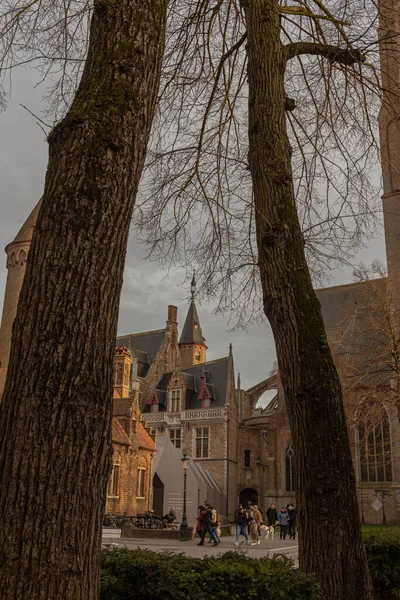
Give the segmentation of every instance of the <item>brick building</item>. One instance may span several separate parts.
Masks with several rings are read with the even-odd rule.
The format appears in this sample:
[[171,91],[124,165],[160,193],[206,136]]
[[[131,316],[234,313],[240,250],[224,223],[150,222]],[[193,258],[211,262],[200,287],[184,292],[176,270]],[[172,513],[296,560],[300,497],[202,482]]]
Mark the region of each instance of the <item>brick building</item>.
[[192,280],[192,297],[181,336],[178,343],[177,307],[170,305],[165,329],[117,337],[117,344],[127,348],[133,357],[133,376],[139,390],[140,403],[144,420],[158,436],[167,435],[175,446],[190,456],[211,474],[226,498],[224,513],[232,515],[237,499],[237,411],[232,346],[227,356],[208,362],[206,358],[207,347],[202,332],[194,298],[196,281]]
[[113,440],[113,464],[108,486],[106,511],[111,513],[118,514],[126,513],[132,515],[148,510],[152,507],[153,484],[153,465],[156,451],[155,438],[142,422],[139,404],[139,398],[137,386],[133,385],[131,376],[133,360],[128,350],[123,347],[117,347],[114,356],[112,440]]

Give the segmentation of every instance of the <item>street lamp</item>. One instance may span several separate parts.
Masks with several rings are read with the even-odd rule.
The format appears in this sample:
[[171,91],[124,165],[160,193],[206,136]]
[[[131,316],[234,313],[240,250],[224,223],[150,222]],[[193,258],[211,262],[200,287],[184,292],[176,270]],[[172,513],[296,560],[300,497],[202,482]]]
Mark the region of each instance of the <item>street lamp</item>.
[[184,452],[181,460],[182,466],[184,473],[184,482],[183,505],[183,510],[182,521],[180,526],[180,530],[179,541],[188,541],[188,526],[186,510],[186,486],[187,478],[188,460],[189,458]]

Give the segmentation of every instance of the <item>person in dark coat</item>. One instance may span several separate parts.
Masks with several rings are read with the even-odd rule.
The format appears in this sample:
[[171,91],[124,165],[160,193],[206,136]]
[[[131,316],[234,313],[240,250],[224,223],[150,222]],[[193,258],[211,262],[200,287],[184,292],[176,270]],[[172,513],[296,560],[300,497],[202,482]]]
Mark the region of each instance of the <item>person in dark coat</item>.
[[289,504],[287,507],[287,512],[289,517],[288,521],[288,525],[289,539],[293,539],[294,541],[296,534],[296,510],[293,504]]
[[278,514],[274,503],[272,503],[268,509],[266,514],[269,527],[270,526],[275,526],[278,520]]
[[236,540],[235,545],[239,545],[239,536],[242,535],[245,537],[246,544],[249,544],[248,537],[247,528],[248,526],[249,518],[248,514],[241,504],[239,505],[235,512],[236,534]]

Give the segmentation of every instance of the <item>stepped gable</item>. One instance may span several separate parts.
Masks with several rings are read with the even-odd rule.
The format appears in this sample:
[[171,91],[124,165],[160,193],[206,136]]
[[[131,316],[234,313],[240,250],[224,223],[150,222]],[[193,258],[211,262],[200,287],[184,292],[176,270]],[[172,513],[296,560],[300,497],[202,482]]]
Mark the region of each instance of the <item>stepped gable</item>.
[[156,447],[155,443],[153,439],[149,434],[146,428],[142,422],[138,422],[138,442],[139,448],[150,450],[156,452]]
[[112,417],[112,441],[119,444],[128,446],[132,445],[125,431],[120,423],[116,417]]
[[186,389],[186,400],[185,409],[196,409],[201,408],[201,401],[198,399],[201,388],[201,379],[204,375],[206,385],[212,400],[211,407],[221,407],[225,405],[228,383],[230,357],[228,356],[223,358],[197,365],[185,370],[184,376],[188,375],[192,376],[192,381],[194,381],[194,389]]
[[152,331],[135,334],[130,334],[117,337],[116,344],[117,347],[122,346],[126,347],[130,352],[133,358],[134,356],[138,363],[138,376],[143,378],[146,377],[148,371],[156,356],[165,336],[166,329],[161,329]]

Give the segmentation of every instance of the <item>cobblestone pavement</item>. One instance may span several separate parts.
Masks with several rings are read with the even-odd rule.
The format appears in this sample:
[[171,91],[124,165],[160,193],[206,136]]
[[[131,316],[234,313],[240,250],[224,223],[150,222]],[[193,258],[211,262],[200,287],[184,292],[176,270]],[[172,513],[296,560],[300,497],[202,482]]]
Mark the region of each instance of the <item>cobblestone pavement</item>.
[[287,540],[280,540],[277,535],[273,541],[261,539],[261,543],[255,546],[247,545],[243,542],[238,546],[235,546],[235,535],[221,537],[221,543],[218,547],[214,547],[210,544],[206,542],[203,546],[198,546],[199,538],[186,542],[181,542],[177,540],[118,538],[110,538],[102,540],[106,544],[115,544],[119,547],[126,547],[134,549],[138,548],[147,549],[157,552],[161,552],[166,551],[183,553],[196,558],[201,558],[207,555],[220,554],[229,551],[239,551],[244,552],[250,557],[255,558],[264,556],[268,556],[272,558],[275,553],[281,553],[293,559],[296,567],[298,560],[298,548],[297,541]]

